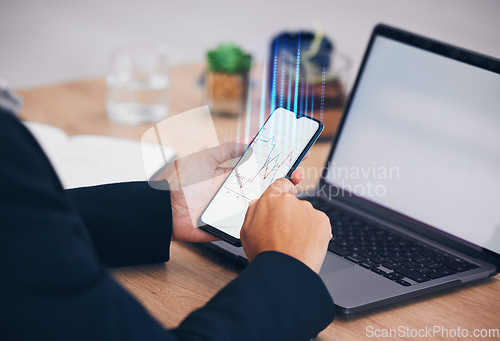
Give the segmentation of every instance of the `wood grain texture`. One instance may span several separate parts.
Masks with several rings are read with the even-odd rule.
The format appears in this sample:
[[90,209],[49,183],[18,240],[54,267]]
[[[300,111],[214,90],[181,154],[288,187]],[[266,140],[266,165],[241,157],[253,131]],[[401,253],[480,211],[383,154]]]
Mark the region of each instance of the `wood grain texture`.
[[[115,269],[111,273],[166,327],[175,327],[192,311],[202,306],[241,271],[242,267],[203,246],[173,241],[171,248],[171,259],[168,263]],[[391,329],[401,327],[418,329],[437,325],[447,328],[466,328],[471,332],[477,328],[500,328],[500,280],[495,277],[454,289],[350,317],[339,317],[319,336],[318,340],[365,340],[367,327]],[[25,102],[21,114],[22,119],[48,123],[60,127],[70,135],[91,133],[138,139],[152,125],[125,126],[110,122],[106,117],[104,101],[105,97],[105,85],[103,79],[97,79],[54,85],[21,91]],[[205,68],[198,64],[178,67],[171,69],[170,112],[176,114],[203,104],[203,92],[197,81]],[[317,143],[312,149],[310,157],[302,163],[301,168],[306,176],[302,185],[309,188],[319,180],[319,170],[325,163],[330,143]],[[254,80],[251,96],[251,134],[255,133],[258,128],[260,109],[260,84],[258,68],[253,75]],[[237,136],[237,120],[217,116],[215,123],[218,133],[229,139]],[[430,338],[396,337],[391,339],[421,340]]]

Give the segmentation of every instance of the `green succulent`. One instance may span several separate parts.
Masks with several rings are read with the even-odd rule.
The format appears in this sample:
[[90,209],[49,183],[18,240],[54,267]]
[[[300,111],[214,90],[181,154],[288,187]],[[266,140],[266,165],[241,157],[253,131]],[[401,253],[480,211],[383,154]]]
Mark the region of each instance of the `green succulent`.
[[233,43],[219,44],[215,49],[206,53],[209,70],[214,72],[235,73],[240,73],[249,71],[251,67],[251,63],[252,59],[251,55],[244,52],[237,46]]

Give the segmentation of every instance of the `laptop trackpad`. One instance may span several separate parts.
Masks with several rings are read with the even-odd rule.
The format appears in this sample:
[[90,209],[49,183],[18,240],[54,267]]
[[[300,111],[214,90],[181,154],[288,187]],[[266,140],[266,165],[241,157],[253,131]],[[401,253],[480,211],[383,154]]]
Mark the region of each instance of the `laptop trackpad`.
[[328,251],[324,262],[320,271],[320,274],[323,274],[333,272],[344,269],[354,266],[355,265],[351,263],[334,255],[329,252]]

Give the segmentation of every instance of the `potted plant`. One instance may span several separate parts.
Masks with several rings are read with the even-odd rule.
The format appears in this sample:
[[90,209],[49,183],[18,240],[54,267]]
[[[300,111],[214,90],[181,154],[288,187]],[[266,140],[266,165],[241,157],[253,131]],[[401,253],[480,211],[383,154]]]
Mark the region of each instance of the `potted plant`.
[[248,74],[251,67],[252,58],[250,54],[246,53],[233,43],[219,44],[215,49],[210,51],[206,54],[208,69],[205,80],[207,104],[208,104],[212,113],[236,116],[242,113],[244,106],[245,108],[249,79]]

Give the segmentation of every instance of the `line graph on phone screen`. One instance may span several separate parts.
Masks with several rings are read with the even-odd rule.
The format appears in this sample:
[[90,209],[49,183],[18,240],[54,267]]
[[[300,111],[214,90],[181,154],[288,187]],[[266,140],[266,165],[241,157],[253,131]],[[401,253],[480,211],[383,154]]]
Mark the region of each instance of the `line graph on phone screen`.
[[306,117],[297,117],[295,113],[279,107],[274,111],[261,129],[202,215],[203,223],[214,227],[235,238],[240,238],[240,231],[244,221],[249,202],[260,197],[265,190],[277,179],[285,177],[300,157],[304,150],[312,140],[319,127],[319,122]]
[[225,185],[225,190],[250,201],[259,198],[262,193],[277,179],[285,176],[293,165],[308,141],[306,136],[303,136],[294,129],[287,132],[280,132],[274,129],[265,126],[254,140],[245,154],[231,174]]

